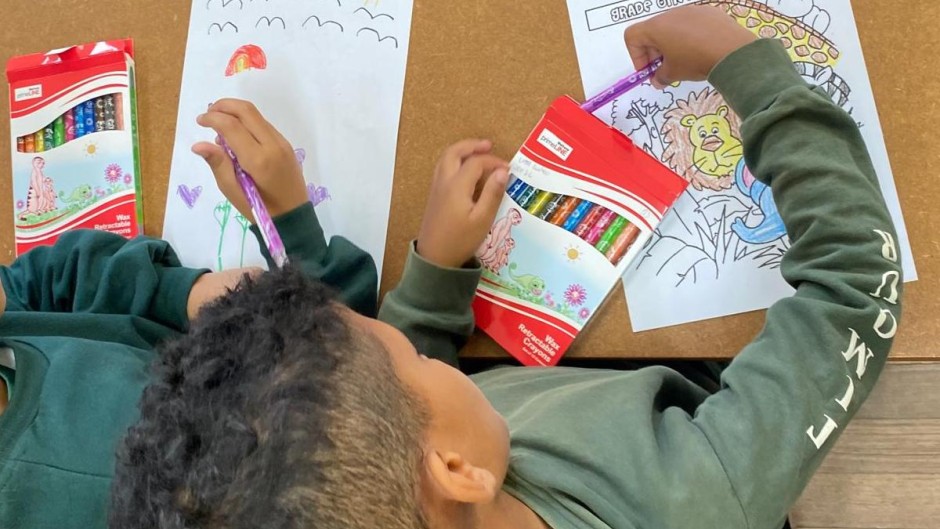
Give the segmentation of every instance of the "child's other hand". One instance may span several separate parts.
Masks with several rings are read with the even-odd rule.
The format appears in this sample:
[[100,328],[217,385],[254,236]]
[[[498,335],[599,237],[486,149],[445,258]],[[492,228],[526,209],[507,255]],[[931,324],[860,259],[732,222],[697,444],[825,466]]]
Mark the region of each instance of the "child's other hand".
[[627,28],[624,34],[627,47],[636,69],[642,68],[658,57],[663,57],[664,63],[657,71],[652,82],[655,87],[660,88],[678,81],[700,81],[706,79],[713,68],[724,58],[735,50],[756,40],[756,36],[736,22],[720,8],[693,5],[674,9]]
[[449,147],[443,154],[437,165],[431,187],[430,194],[417,241],[417,251],[423,258],[440,267],[460,267],[470,261],[490,230],[508,183],[508,164],[503,160],[491,154],[492,142],[485,140],[464,140]]
[[[308,199],[302,169],[290,144],[261,114],[255,106],[249,102],[235,99],[222,99],[211,105],[206,113],[197,117],[197,122],[200,126],[211,128],[229,144],[243,169],[251,175],[271,216],[275,217],[288,212],[304,204]],[[193,152],[204,158],[212,170],[219,188],[236,209],[251,222],[255,222],[245,195],[235,177],[233,164],[221,146],[207,142],[199,142],[192,147]]]

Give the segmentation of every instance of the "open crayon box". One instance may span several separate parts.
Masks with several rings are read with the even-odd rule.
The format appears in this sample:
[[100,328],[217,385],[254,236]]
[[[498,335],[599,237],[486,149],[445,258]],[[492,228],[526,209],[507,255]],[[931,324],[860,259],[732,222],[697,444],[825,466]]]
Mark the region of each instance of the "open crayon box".
[[511,162],[509,186],[494,223],[478,254],[484,270],[473,304],[477,325],[524,365],[555,365],[601,306],[666,213],[686,187],[688,183],[631,142],[626,136],[580,108],[572,98],[562,97],[555,100]]
[[127,39],[92,43],[12,58],[6,67],[10,91],[12,164],[15,245],[17,256],[36,246],[53,244],[65,231],[83,228],[105,230],[130,238],[140,234],[143,221],[136,120],[136,104],[133,42]]

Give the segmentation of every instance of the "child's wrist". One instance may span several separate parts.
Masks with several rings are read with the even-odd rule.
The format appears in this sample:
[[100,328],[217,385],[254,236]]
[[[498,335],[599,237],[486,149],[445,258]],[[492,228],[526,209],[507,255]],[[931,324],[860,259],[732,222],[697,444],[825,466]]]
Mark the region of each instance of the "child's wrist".
[[285,201],[272,201],[272,204],[266,204],[269,213],[272,218],[281,216],[291,212],[303,206],[309,201],[306,196],[289,199]]
[[417,239],[414,248],[416,254],[428,263],[437,267],[447,269],[456,268],[460,268],[462,263],[455,263],[452,257],[446,255],[446,252],[439,252],[434,246],[423,243],[421,239]]
[[470,256],[469,258],[457,257],[446,255],[446,252],[436,252],[432,246],[423,246],[421,240],[418,239],[413,242],[413,249],[415,254],[428,264],[432,265],[435,267],[447,270],[471,270],[479,268],[479,264],[474,256]]

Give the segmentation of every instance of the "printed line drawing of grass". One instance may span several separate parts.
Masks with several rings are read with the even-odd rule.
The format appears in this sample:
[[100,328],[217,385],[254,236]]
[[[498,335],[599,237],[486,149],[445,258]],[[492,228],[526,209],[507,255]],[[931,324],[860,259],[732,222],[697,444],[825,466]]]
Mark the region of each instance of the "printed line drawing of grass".
[[745,243],[738,238],[730,228],[735,218],[745,218],[753,211],[741,199],[729,194],[711,194],[699,199],[688,193],[688,197],[695,202],[696,207],[682,210],[674,209],[669,214],[682,227],[679,235],[665,235],[658,228],[640,253],[638,267],[656,266],[656,276],[673,276],[672,286],[677,287],[689,282],[695,283],[701,280],[714,280],[719,278],[725,265],[746,259],[752,259],[758,262],[758,268],[778,268],[788,246],[786,242],[782,241],[756,246]]

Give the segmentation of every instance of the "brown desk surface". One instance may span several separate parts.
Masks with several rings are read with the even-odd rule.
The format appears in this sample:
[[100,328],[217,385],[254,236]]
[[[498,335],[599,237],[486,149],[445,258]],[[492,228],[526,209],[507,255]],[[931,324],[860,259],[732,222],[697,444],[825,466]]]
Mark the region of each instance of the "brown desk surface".
[[[446,2],[437,0],[416,0],[382,291],[394,285],[402,270],[407,242],[417,232],[427,186],[438,152],[451,141],[468,136],[493,137],[500,155],[510,156],[553,97],[565,93],[582,97],[580,78],[564,0]],[[934,23],[940,18],[940,4],[929,0],[906,0],[902,9],[895,0],[856,0],[853,5],[921,280],[907,287],[903,325],[894,350],[895,359],[940,359],[940,261],[940,248],[937,177],[940,172],[940,147],[934,124],[940,122],[940,78],[934,66],[940,38]],[[158,236],[161,231],[191,0],[86,1],[44,0],[37,2],[5,2],[0,15],[6,29],[0,33],[0,59],[95,40],[132,36],[137,44],[140,137],[145,183],[145,233]],[[602,313],[577,343],[568,356],[699,357],[731,357],[760,330],[764,315],[759,312],[635,334],[630,329],[623,293],[617,291]],[[504,354],[486,337],[475,336],[467,353],[476,357]],[[12,224],[4,220],[0,234],[0,262],[12,261]],[[0,219],[12,219],[9,178],[0,178]],[[5,81],[0,134],[8,138],[8,99]],[[8,143],[2,142],[0,168],[9,167]]]

